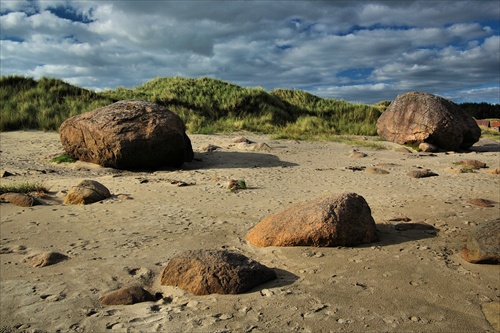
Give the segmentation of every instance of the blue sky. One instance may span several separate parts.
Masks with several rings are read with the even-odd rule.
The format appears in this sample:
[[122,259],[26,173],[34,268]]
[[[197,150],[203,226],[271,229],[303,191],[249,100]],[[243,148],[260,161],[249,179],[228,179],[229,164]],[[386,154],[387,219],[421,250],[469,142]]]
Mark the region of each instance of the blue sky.
[[247,87],[262,87],[269,91],[276,88],[286,88],[306,90],[319,96],[365,103],[394,99],[398,94],[410,91],[423,91],[439,95],[457,102],[477,102],[500,103],[500,1],[441,1],[437,0],[411,1],[132,1],[48,1],[0,0],[0,35],[1,41],[0,70],[2,75],[22,75],[38,78],[45,76],[60,78],[72,84],[95,90],[113,89],[119,86],[135,87],[156,77],[171,76],[198,77],[214,77]]

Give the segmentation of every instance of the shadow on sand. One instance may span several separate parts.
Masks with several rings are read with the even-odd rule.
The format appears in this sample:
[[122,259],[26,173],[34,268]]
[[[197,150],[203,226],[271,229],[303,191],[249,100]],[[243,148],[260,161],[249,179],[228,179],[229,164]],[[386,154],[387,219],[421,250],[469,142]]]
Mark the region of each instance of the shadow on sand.
[[283,287],[295,283],[299,278],[298,276],[288,271],[282,269],[276,268],[272,268],[276,273],[277,277],[275,280],[269,281],[265,283],[255,287],[245,293],[260,292],[265,289]]
[[283,167],[288,167],[297,166],[297,164],[281,160],[276,156],[268,153],[248,152],[234,152],[216,151],[218,152],[204,153],[199,153],[195,154],[195,160],[184,163],[182,169],[186,170],[205,169],[232,168],[260,168]]
[[424,239],[433,238],[437,236],[439,229],[425,223],[414,222],[406,223],[390,224],[378,224],[376,225],[379,241],[375,243],[367,244],[364,246],[376,246],[374,245],[385,246],[392,245]]
[[500,152],[500,141],[486,138],[481,138],[480,140],[471,147],[470,146],[469,151],[476,152]]

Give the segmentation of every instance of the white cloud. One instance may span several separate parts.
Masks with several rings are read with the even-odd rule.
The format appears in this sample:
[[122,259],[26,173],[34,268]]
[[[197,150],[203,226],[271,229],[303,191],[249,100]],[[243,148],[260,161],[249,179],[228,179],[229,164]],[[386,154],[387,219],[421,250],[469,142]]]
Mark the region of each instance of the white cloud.
[[[279,1],[222,2],[198,1],[12,1],[2,1],[1,18],[1,75],[18,74],[56,76],[85,87],[97,89],[137,85],[158,76],[211,76],[248,86],[262,86],[269,90],[277,87],[304,88],[323,96],[370,102],[394,98],[396,94],[409,90],[422,90],[438,94],[444,91],[467,91],[483,98],[490,92],[489,101],[500,101],[494,90],[477,90],[486,84],[499,85],[499,59],[500,39],[497,29],[481,22],[498,19],[500,11],[497,1],[357,1],[343,2],[297,1],[292,3]],[[65,12],[54,8],[62,9],[86,20],[79,20],[61,17]]]

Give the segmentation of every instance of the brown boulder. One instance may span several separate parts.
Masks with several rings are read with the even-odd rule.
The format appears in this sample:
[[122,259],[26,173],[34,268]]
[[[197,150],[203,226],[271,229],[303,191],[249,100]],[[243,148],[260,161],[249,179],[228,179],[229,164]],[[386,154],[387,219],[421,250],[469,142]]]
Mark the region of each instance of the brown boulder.
[[35,198],[29,195],[22,193],[5,193],[1,195],[0,196],[0,201],[3,201],[8,202],[17,206],[24,207],[31,207],[39,204],[38,200]]
[[126,286],[122,288],[113,292],[107,294],[99,299],[101,304],[108,305],[131,305],[137,303],[151,301],[155,301],[155,297],[141,287],[137,286]]
[[195,295],[222,294],[237,294],[245,292],[261,284],[276,278],[276,273],[271,269],[241,254],[226,251],[206,250],[199,250],[195,251],[187,251],[172,258],[162,272],[160,279],[161,285],[177,286]]
[[280,213],[267,217],[251,229],[245,239],[255,246],[321,246],[325,247],[334,246],[353,246],[377,241],[376,226],[371,214],[371,210],[364,198],[354,193],[347,193],[328,197],[309,201],[292,207]]
[[179,116],[162,106],[144,101],[136,100],[124,100],[98,109],[69,118],[59,128],[61,142],[68,156],[74,159],[120,169],[134,169],[143,168],[150,169],[162,167],[180,167],[183,162],[192,160],[194,156],[190,140],[185,133],[185,125]]
[[84,180],[77,185],[71,188],[68,192],[64,200],[64,204],[81,205],[89,204],[93,203],[109,198],[111,195],[109,191],[105,186],[100,183],[96,181],[90,180]]
[[418,144],[426,142],[446,150],[452,150],[467,149],[480,139],[481,131],[474,119],[453,102],[431,94],[419,92],[409,92],[398,96],[378,119],[377,124],[377,132],[379,136],[387,140],[401,144]]
[[462,257],[467,261],[473,263],[500,264],[500,219],[498,219],[483,223],[477,226],[469,233],[466,244],[461,253]]

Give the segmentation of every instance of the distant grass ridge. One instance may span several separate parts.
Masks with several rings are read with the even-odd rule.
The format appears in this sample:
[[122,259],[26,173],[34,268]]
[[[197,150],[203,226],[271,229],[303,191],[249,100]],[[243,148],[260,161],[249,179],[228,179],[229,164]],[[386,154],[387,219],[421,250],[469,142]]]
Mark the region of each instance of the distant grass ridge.
[[57,79],[43,78],[38,81],[31,78],[9,76],[0,78],[0,98],[2,103],[0,125],[0,130],[34,129],[50,131],[57,130],[62,122],[69,117],[124,99],[140,99],[164,105],[182,118],[189,132],[202,134],[227,133],[244,130],[257,133],[270,134],[284,138],[307,139],[327,138],[332,135],[342,134],[361,135],[376,135],[376,122],[381,113],[380,109],[370,105],[350,103],[333,99],[324,99],[301,90],[277,89],[268,93],[262,88],[246,88],[221,80],[210,78],[189,78],[177,77],[157,78],[131,89],[122,87],[102,92],[95,92],[73,86]]

